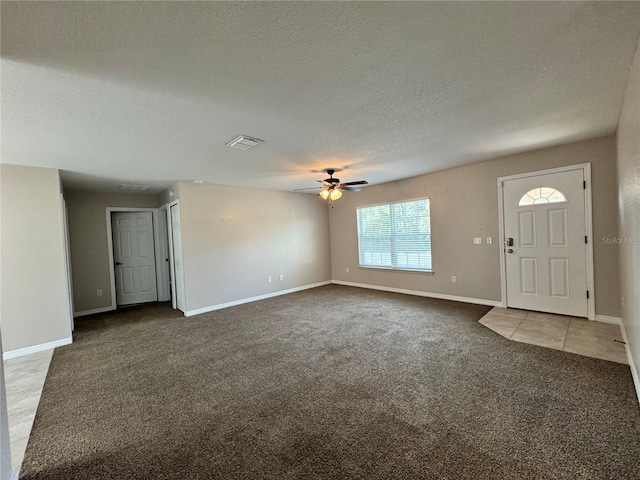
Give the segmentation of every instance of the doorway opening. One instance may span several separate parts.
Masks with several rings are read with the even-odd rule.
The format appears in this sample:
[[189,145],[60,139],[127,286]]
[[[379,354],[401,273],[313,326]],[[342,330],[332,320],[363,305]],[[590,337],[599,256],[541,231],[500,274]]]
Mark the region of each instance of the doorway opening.
[[161,215],[156,208],[138,208],[108,207],[106,212],[107,216],[108,249],[110,265],[112,309],[147,302],[171,300],[168,269],[168,247],[166,221],[165,228],[161,229]]

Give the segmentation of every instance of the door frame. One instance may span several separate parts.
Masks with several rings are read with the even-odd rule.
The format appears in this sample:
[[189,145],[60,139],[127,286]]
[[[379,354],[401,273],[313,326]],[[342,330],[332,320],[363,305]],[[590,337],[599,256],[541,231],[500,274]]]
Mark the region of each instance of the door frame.
[[[175,269],[175,260],[173,240],[173,226],[171,216],[171,207],[176,206],[180,209],[180,205],[179,198],[163,206],[166,210],[167,220],[167,231],[169,243],[170,272],[171,280],[171,294],[172,308],[180,310],[184,314],[186,311],[186,288],[184,284],[184,258],[183,251],[180,252],[183,262],[183,275],[181,281],[185,303],[183,311],[178,308],[177,301],[177,285],[178,281]],[[182,218],[180,214],[180,220],[182,225]]]
[[499,220],[499,236],[501,248],[500,253],[501,292],[502,300],[502,307],[507,307],[506,251],[505,244],[506,242],[504,228],[504,189],[503,184],[506,181],[574,170],[582,170],[586,185],[584,192],[585,212],[585,221],[586,233],[588,240],[586,253],[587,288],[590,294],[587,300],[588,314],[588,320],[596,320],[595,305],[595,290],[594,273],[593,246],[594,242],[592,220],[592,200],[591,163],[579,164],[501,177],[497,178],[498,194]]
[[111,300],[111,310],[117,309],[114,260],[113,253],[112,213],[123,212],[152,212],[153,228],[154,250],[154,257],[156,268],[156,286],[158,293],[163,287],[163,280],[157,273],[160,269],[158,252],[160,247],[159,242],[158,219],[158,208],[130,207],[106,207],[106,219],[110,280]]

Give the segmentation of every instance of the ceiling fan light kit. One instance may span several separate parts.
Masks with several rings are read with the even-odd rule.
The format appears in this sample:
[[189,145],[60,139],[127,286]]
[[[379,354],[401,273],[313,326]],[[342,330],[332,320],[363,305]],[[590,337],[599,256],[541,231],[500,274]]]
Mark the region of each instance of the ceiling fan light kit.
[[322,183],[325,188],[318,193],[324,200],[329,199],[330,204],[334,201],[340,199],[342,196],[342,190],[354,192],[359,192],[360,188],[353,187],[353,185],[366,185],[368,182],[364,180],[354,182],[340,183],[340,179],[332,177],[336,169],[327,169],[326,171],[330,177],[324,180],[318,180],[318,182]]
[[310,190],[316,188],[321,188],[319,195],[323,200],[328,200],[330,205],[332,206],[332,202],[341,198],[343,194],[342,190],[357,193],[362,189],[354,186],[357,185],[367,185],[368,181],[362,180],[353,182],[341,183],[339,179],[333,177],[333,173],[335,173],[336,169],[326,169],[325,171],[329,174],[329,178],[322,180],[316,180],[323,185],[320,187],[305,188],[296,190],[293,191]]

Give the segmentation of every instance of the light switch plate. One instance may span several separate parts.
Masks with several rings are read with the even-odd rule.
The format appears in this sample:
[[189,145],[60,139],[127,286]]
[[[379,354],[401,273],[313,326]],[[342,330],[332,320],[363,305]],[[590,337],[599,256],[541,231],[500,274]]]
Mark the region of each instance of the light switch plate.
[[482,243],[482,238],[480,237],[474,237],[473,242],[474,244],[479,245]]

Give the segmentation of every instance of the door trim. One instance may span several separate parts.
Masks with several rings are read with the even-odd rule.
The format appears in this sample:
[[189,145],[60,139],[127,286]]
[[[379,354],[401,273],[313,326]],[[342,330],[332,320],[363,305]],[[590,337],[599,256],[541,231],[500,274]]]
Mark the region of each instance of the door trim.
[[[186,288],[184,276],[184,261],[183,246],[181,243],[181,253],[183,264],[183,273],[181,281],[184,299],[184,310],[182,310],[178,307],[177,296],[177,285],[178,281],[175,269],[175,260],[173,240],[173,225],[171,217],[171,208],[176,205],[180,210],[180,204],[179,199],[177,199],[163,206],[166,207],[168,237],[169,243],[170,273],[172,281],[171,284],[171,294],[172,308],[180,310],[185,315],[187,310],[186,303]],[[181,223],[182,225],[182,217],[180,211]]]
[[[157,253],[159,249],[158,212],[159,208],[129,207],[106,207],[106,219],[110,280],[111,300],[111,310],[117,309],[114,260],[113,255],[113,238],[111,214],[119,212],[151,212],[153,221],[154,252],[156,271],[160,268],[159,256]],[[156,274],[156,287],[158,292],[163,288],[162,279]]]
[[503,185],[505,181],[531,177],[574,170],[582,170],[586,182],[586,186],[584,199],[585,203],[585,219],[586,233],[589,239],[586,250],[587,287],[590,293],[587,303],[588,315],[589,320],[596,320],[595,305],[595,293],[593,247],[594,242],[592,220],[592,200],[591,163],[573,165],[501,177],[497,178],[498,194],[499,222],[499,236],[501,248],[500,253],[500,266],[502,306],[507,307],[506,253],[504,248],[505,244],[504,223],[504,190]]

